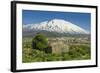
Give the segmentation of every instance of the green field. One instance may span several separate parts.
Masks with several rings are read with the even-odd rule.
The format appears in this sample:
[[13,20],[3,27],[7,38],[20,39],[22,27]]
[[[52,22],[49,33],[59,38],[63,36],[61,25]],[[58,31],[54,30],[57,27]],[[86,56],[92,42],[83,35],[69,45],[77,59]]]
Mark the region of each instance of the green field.
[[22,59],[23,63],[39,62],[52,61],[61,61],[76,60],[84,60],[91,59],[91,48],[89,43],[86,43],[86,45],[80,45],[82,44],[78,45],[74,45],[74,44],[69,45],[69,52],[58,54],[50,53],[46,53],[43,51],[35,49],[32,48],[32,38],[23,38],[23,42],[22,55]]

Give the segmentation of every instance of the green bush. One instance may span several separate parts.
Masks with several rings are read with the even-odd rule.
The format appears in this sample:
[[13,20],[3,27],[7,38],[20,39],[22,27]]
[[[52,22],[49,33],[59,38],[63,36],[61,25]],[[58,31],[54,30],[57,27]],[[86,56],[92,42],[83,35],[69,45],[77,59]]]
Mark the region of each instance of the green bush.
[[37,34],[32,40],[32,48],[34,49],[43,50],[48,47],[48,41],[46,37],[42,34]]

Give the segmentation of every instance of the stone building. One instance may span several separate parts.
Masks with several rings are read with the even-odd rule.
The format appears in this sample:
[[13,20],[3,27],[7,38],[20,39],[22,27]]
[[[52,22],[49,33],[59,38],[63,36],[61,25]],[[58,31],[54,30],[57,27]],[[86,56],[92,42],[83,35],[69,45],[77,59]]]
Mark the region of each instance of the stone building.
[[50,47],[46,48],[46,52],[48,53],[61,54],[69,51],[69,46],[68,45],[64,43],[64,41],[56,39],[52,40],[49,40],[49,46]]
[[70,45],[74,45],[72,44],[76,45],[80,44],[78,45],[83,44],[87,42],[88,42],[86,38],[49,38],[48,42],[49,41],[48,45],[49,43],[49,47],[45,49],[47,53],[51,53],[60,54],[65,52],[69,52],[69,49]]

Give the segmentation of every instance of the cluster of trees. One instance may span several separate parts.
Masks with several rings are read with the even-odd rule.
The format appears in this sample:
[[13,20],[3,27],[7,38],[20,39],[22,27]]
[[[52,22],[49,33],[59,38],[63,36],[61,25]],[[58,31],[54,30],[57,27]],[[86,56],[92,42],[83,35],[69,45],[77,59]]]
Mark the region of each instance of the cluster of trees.
[[44,51],[46,53],[52,53],[52,48],[48,43],[48,38],[42,34],[37,34],[32,40],[32,49],[41,50],[39,51]]
[[48,41],[47,37],[42,34],[37,34],[32,40],[32,48],[35,49],[43,51],[47,48],[48,48]]

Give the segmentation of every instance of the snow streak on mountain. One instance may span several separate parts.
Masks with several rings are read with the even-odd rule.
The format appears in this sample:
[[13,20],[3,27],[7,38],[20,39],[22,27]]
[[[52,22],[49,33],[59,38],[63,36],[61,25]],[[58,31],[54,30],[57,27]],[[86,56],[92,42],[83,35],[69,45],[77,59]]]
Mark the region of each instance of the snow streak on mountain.
[[60,19],[53,19],[49,21],[45,21],[37,24],[29,24],[23,25],[23,31],[43,31],[54,32],[68,34],[66,33],[71,34],[89,34],[89,32],[82,28],[76,25],[71,23],[71,22]]

